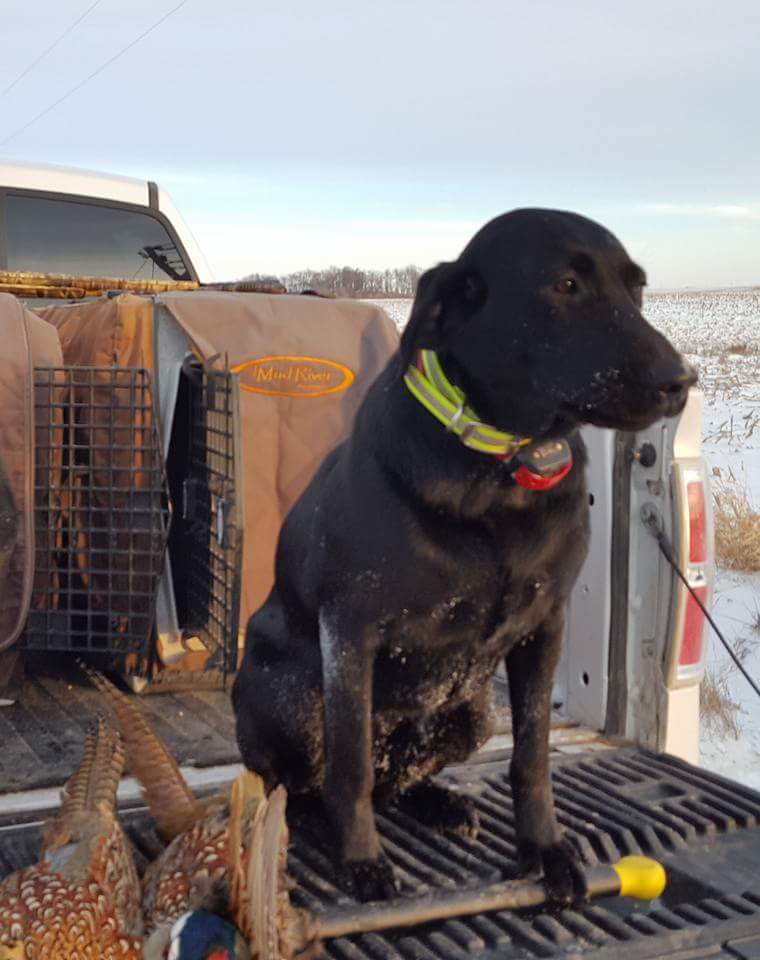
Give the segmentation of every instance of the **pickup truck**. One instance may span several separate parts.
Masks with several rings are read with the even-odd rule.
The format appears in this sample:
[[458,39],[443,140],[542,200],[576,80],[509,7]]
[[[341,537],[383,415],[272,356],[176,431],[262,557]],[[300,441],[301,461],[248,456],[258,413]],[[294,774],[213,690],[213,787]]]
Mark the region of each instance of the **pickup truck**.
[[[760,794],[698,768],[699,692],[705,648],[704,616],[661,553],[652,531],[652,519],[672,542],[678,564],[701,599],[709,605],[714,570],[711,502],[706,465],[701,453],[701,394],[694,389],[682,415],[636,435],[586,428],[592,545],[571,600],[563,656],[556,677],[551,741],[555,797],[560,821],[593,867],[639,852],[663,861],[670,880],[663,896],[648,904],[610,897],[573,908],[494,912],[381,934],[348,935],[327,942],[326,953],[337,958],[546,958],[592,954],[597,958],[645,957],[760,958]],[[165,193],[152,183],[53,168],[0,164],[0,273],[64,274],[208,284],[211,277],[190,234]],[[25,676],[0,713],[0,877],[36,858],[38,825],[58,803],[58,789],[75,765],[87,725],[101,708],[97,692],[87,686],[71,655],[38,652],[25,658]],[[512,746],[506,683],[497,676],[497,733],[468,763],[444,775],[475,798],[482,827],[476,842],[440,836],[393,810],[380,817],[381,837],[409,897],[440,887],[469,886],[496,881],[515,854],[507,765]],[[239,764],[228,694],[193,684],[139,699],[140,708],[173,752],[193,789],[205,793],[234,780]],[[333,883],[330,861],[315,834],[295,826],[289,862],[295,903],[318,912],[346,899]],[[123,815],[142,867],[158,852],[161,843],[141,803],[137,785],[127,777],[119,790]]]

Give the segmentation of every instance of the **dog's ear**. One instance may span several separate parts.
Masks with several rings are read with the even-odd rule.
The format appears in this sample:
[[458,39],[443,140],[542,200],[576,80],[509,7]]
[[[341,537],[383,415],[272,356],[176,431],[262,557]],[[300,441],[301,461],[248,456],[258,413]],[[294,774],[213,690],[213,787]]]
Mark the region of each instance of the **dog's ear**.
[[445,341],[447,321],[453,319],[454,314],[461,321],[463,311],[454,307],[470,308],[473,312],[486,300],[487,290],[485,282],[477,270],[471,267],[466,267],[457,262],[444,262],[424,273],[420,278],[410,316],[401,338],[400,354],[403,371],[412,362],[418,349],[439,349]]

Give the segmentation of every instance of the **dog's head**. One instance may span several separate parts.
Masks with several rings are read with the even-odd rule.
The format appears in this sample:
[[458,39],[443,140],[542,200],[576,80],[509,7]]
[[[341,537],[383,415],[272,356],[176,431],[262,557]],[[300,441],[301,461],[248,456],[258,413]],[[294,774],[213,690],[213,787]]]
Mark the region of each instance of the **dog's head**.
[[481,419],[509,432],[537,436],[561,425],[583,422],[617,429],[640,430],[662,417],[681,412],[696,375],[664,336],[648,324],[641,312],[645,274],[608,230],[588,219],[570,212],[523,208],[489,221],[472,239],[456,262],[442,263],[423,275],[400,347],[404,369],[420,348],[436,349],[449,377],[462,388]]

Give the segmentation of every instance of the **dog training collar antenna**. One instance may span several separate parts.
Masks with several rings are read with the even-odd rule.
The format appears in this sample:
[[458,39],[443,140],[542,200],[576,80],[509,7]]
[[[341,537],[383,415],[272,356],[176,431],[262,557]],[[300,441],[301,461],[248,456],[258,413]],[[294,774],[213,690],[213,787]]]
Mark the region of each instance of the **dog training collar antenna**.
[[534,444],[531,438],[520,437],[500,430],[479,420],[462,390],[447,379],[435,350],[419,350],[416,365],[409,365],[404,376],[405,385],[421,405],[459,439],[462,444],[470,449],[493,456],[505,463],[515,462],[515,468],[511,472],[512,479],[519,485],[530,490],[545,490],[556,486],[572,469],[572,453],[566,440],[560,439]]

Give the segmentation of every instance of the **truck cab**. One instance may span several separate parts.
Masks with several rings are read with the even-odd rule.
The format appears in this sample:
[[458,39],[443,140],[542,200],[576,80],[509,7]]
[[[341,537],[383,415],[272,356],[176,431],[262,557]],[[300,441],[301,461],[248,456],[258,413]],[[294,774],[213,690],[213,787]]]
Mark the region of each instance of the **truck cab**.
[[153,182],[60,167],[0,162],[0,270],[11,273],[58,274],[109,278],[209,282],[212,275],[191,233],[168,195]]

